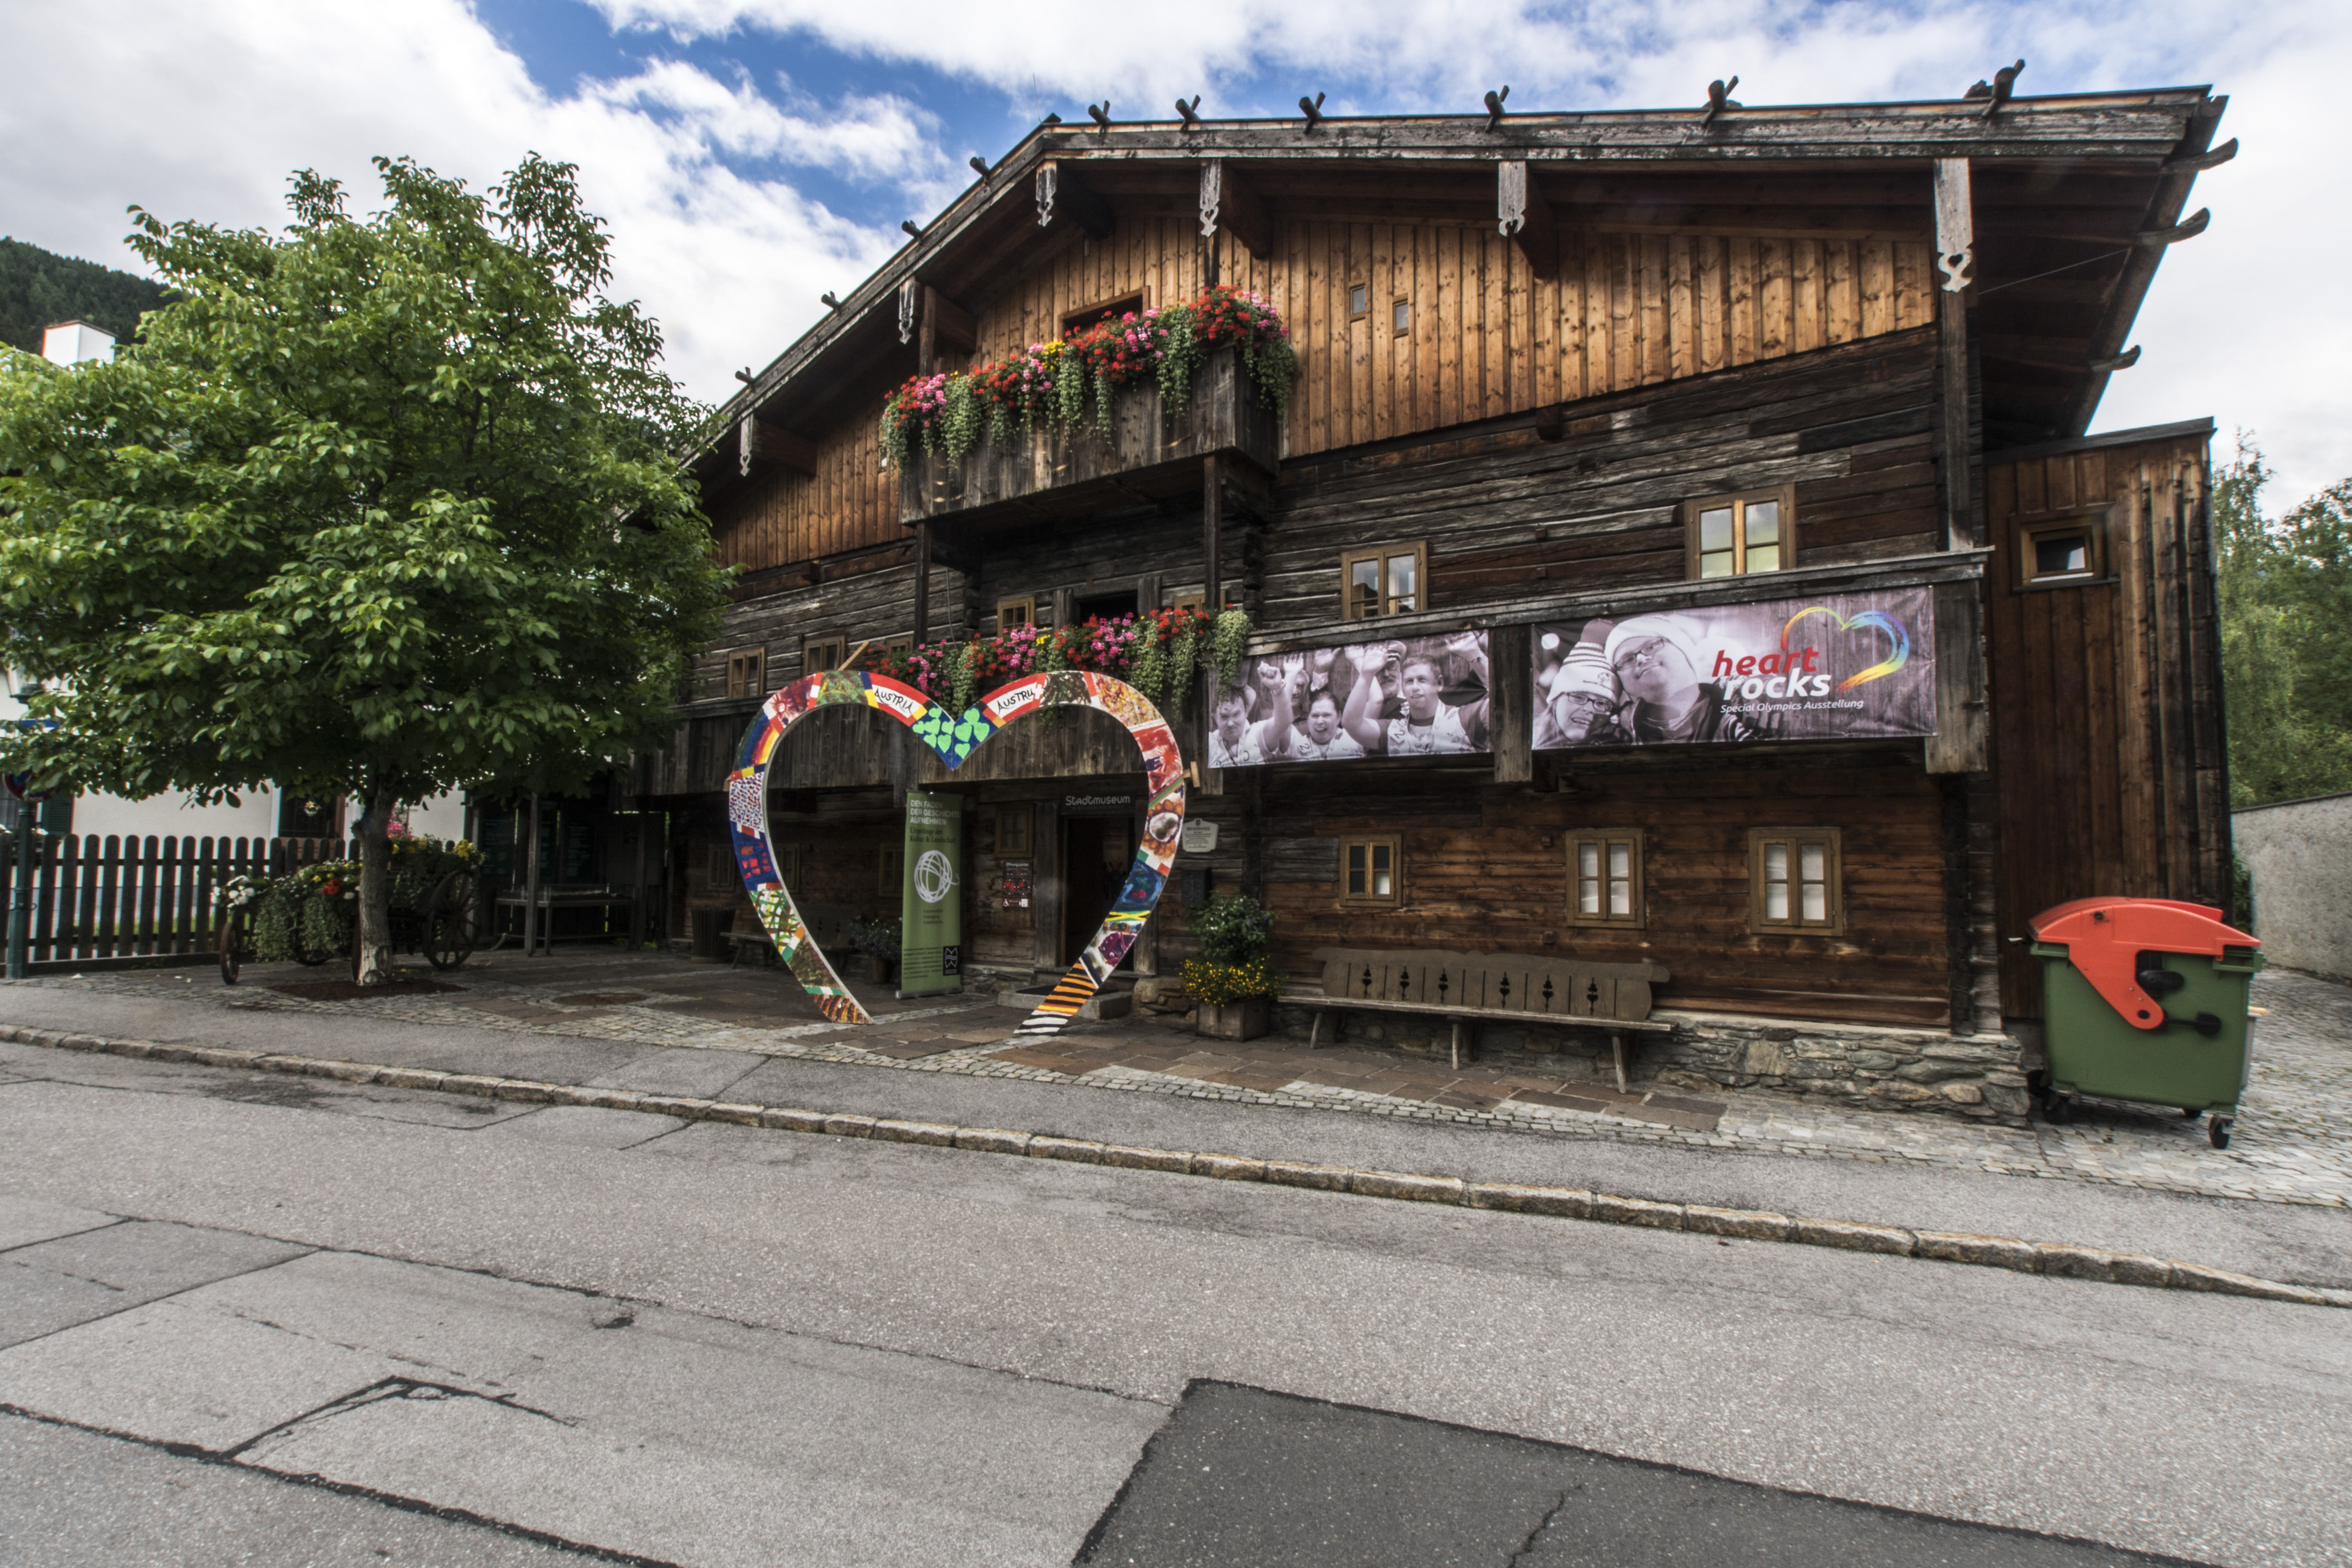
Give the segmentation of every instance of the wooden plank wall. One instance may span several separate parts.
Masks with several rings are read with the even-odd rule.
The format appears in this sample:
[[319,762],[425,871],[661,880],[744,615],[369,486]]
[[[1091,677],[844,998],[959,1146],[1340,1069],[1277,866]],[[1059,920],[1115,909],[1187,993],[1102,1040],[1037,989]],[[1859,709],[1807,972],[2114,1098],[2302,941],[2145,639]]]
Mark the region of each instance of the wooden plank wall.
[[[1194,221],[1171,216],[1122,216],[1109,237],[1096,242],[1074,232],[1042,249],[998,296],[982,304],[976,313],[977,361],[994,359],[1058,336],[1065,315],[1140,293],[1148,309],[1190,300],[1202,287],[1202,248]],[[1227,262],[1225,282],[1265,291],[1276,284],[1276,269],[1267,262],[1251,262],[1244,252],[1237,252],[1242,267]]]
[[[1226,281],[1267,292],[1288,321],[1302,363],[1289,431],[1289,455],[1311,454],[1778,358],[1932,323],[1935,308],[1928,242],[1585,231],[1564,237],[1558,272],[1536,277],[1519,249],[1487,223],[1406,225],[1314,221],[1280,224],[1275,257],[1261,260],[1230,248]],[[980,315],[982,359],[1054,337],[1066,313],[1139,292],[1151,307],[1189,299],[1202,279],[1196,226],[1171,218],[1124,219],[1105,242],[1066,242]],[[1350,320],[1348,293],[1359,282],[1370,289],[1368,315]],[[1410,304],[1410,331],[1393,332],[1391,307],[1401,298]]]
[[878,423],[885,389],[877,389],[871,397],[848,400],[842,420],[824,431],[798,431],[816,443],[818,471],[814,477],[776,466],[764,466],[718,495],[709,505],[712,531],[719,563],[754,570],[891,542],[899,540],[898,474],[881,469]]
[[[1286,226],[1273,293],[1290,324],[1303,366],[1291,423],[1289,454],[1302,456],[1705,374],[1925,325],[1934,319],[1927,243],[1591,232],[1564,235],[1558,274],[1536,277],[1519,249],[1489,224],[1460,226],[1297,222]],[[1366,318],[1349,319],[1349,289],[1367,283],[1372,308]],[[1410,302],[1411,331],[1394,333],[1391,309],[1399,298]]]
[[[2206,513],[2208,441],[2200,436],[1987,465],[1987,510],[1994,554],[1988,569],[1988,654],[2001,846],[1997,910],[2001,937],[2025,936],[2032,915],[2070,899],[2101,896],[2166,897],[2226,905],[2229,892],[2229,833],[2211,581],[2211,539]],[[2109,582],[2031,591],[2018,587],[2019,521],[2107,502]],[[2038,968],[2022,943],[2001,943],[2001,1006],[2010,1016],[2038,1017],[2042,1010]]]
[[[1943,1028],[1953,1021],[1941,788],[1911,757],[1853,754],[1841,763],[1749,759],[1745,766],[1579,768],[1573,794],[1483,789],[1477,776],[1354,775],[1322,768],[1314,789],[1266,790],[1263,803],[1265,898],[1277,912],[1277,958],[1291,973],[1315,973],[1314,948],[1333,945],[1489,950],[1504,945],[1605,962],[1663,962],[1675,977],[1658,992],[1658,1006]],[[1753,935],[1748,929],[1747,830],[1755,826],[1823,826],[1842,829],[1848,918],[1845,936]],[[1647,926],[1633,932],[1566,924],[1568,829],[1631,826],[1643,830]],[[1337,837],[1356,832],[1402,835],[1404,903],[1393,911],[1344,908],[1337,902]]]

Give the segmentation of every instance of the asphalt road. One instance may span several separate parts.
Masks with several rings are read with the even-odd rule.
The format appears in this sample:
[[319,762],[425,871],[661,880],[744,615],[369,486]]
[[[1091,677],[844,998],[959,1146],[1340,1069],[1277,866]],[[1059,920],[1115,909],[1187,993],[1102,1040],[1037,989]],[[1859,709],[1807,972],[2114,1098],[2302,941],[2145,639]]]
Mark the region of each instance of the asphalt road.
[[769,1103],[976,1126],[997,1126],[1126,1143],[1598,1190],[1631,1196],[1957,1232],[1995,1234],[2167,1257],[2291,1282],[2352,1289],[2352,1214],[2335,1208],[2221,1200],[2075,1181],[2044,1180],[1891,1162],[1806,1159],[1641,1142],[1528,1135],[1454,1124],[1119,1091],[1097,1087],[904,1070],[486,1028],[421,1027],[391,1018],[233,1009],[202,1004],[210,977],[198,971],[190,996],[103,994],[33,984],[0,987],[0,1022],[178,1044],[206,1045]]
[[[2340,1563],[2352,1531],[2352,1313],[1688,1236],[581,1110],[530,1107],[0,1047],[0,1560],[43,1563],[174,1561],[138,1543],[206,1539],[216,1562],[530,1563],[570,1543],[663,1563],[1060,1563],[1164,1532],[1171,1497],[1202,1548],[1312,1539],[1355,1518],[1433,1531],[1447,1552],[1391,1561],[1533,1563],[1605,1560],[1637,1540],[1731,1542],[1730,1561],[1856,1560],[1928,1540],[1956,1563],[2114,1561],[2062,1543],[1933,1527],[1949,1520],[2213,1563]],[[1164,1457],[1202,1440],[1199,1380],[1326,1403],[1273,1424],[1247,1399],[1257,1437],[1208,1434],[1241,1468],[1209,1503],[1168,1489]],[[1403,1492],[1348,1446],[1370,1443],[1417,1482]]]

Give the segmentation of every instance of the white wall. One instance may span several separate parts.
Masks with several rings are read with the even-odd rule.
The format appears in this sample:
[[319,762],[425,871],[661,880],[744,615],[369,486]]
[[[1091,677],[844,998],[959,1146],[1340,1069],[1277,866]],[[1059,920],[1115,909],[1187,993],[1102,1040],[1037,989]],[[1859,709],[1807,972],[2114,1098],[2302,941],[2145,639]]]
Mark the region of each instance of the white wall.
[[2254,934],[2262,939],[2263,954],[2270,963],[2341,981],[2352,981],[2352,793],[2245,809],[2231,814],[2236,854],[2248,868],[2253,901]]

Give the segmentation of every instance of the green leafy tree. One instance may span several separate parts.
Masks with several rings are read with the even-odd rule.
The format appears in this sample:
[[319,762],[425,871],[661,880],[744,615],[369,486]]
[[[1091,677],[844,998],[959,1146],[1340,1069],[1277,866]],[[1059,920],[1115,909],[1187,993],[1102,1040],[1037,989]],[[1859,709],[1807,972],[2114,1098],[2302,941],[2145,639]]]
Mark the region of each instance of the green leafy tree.
[[348,216],[338,184],[304,171],[291,181],[292,224],[280,235],[163,221],[135,207],[131,243],[176,296],[147,321],[142,342],[114,362],[64,369],[27,356],[0,355],[0,658],[47,685],[29,706],[58,727],[5,738],[0,758],[44,781],[142,796],[181,788],[210,800],[264,783],[357,799],[363,983],[390,977],[388,823],[396,805],[459,785],[505,794],[572,789],[656,740],[691,651],[713,637],[725,581],[673,454],[699,414],[661,370],[658,330],[635,305],[611,302],[604,226],[582,207],[572,167],[533,156],[482,196],[408,161],[378,159],[386,205],[365,220]]
[[2352,623],[2352,479],[2329,488],[2276,521],[2263,516],[2260,496],[2273,477],[2252,440],[2242,437],[2235,458],[2216,476],[2210,506],[2219,552],[2219,592],[2232,800],[2239,805],[2352,789],[2352,678],[2342,658],[2342,638]]

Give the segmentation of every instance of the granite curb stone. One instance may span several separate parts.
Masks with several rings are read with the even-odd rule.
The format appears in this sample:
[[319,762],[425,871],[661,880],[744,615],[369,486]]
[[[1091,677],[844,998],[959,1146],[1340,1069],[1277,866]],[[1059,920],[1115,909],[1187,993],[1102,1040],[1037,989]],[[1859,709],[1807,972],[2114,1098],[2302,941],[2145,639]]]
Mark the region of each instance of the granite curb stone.
[[609,1089],[211,1047],[191,1049],[0,1024],[0,1041],[141,1059],[159,1059],[462,1094],[516,1102],[578,1104],[782,1131],[858,1137],[1349,1193],[1369,1197],[1435,1203],[1900,1256],[2122,1285],[2190,1290],[2352,1310],[2352,1290],[2302,1287],[2198,1265],[2084,1247],[1955,1233],[1915,1232],[1897,1227],[1667,1203],[1634,1197],[1406,1173],[1370,1171],[1213,1153],[1129,1148],[1070,1138]]

